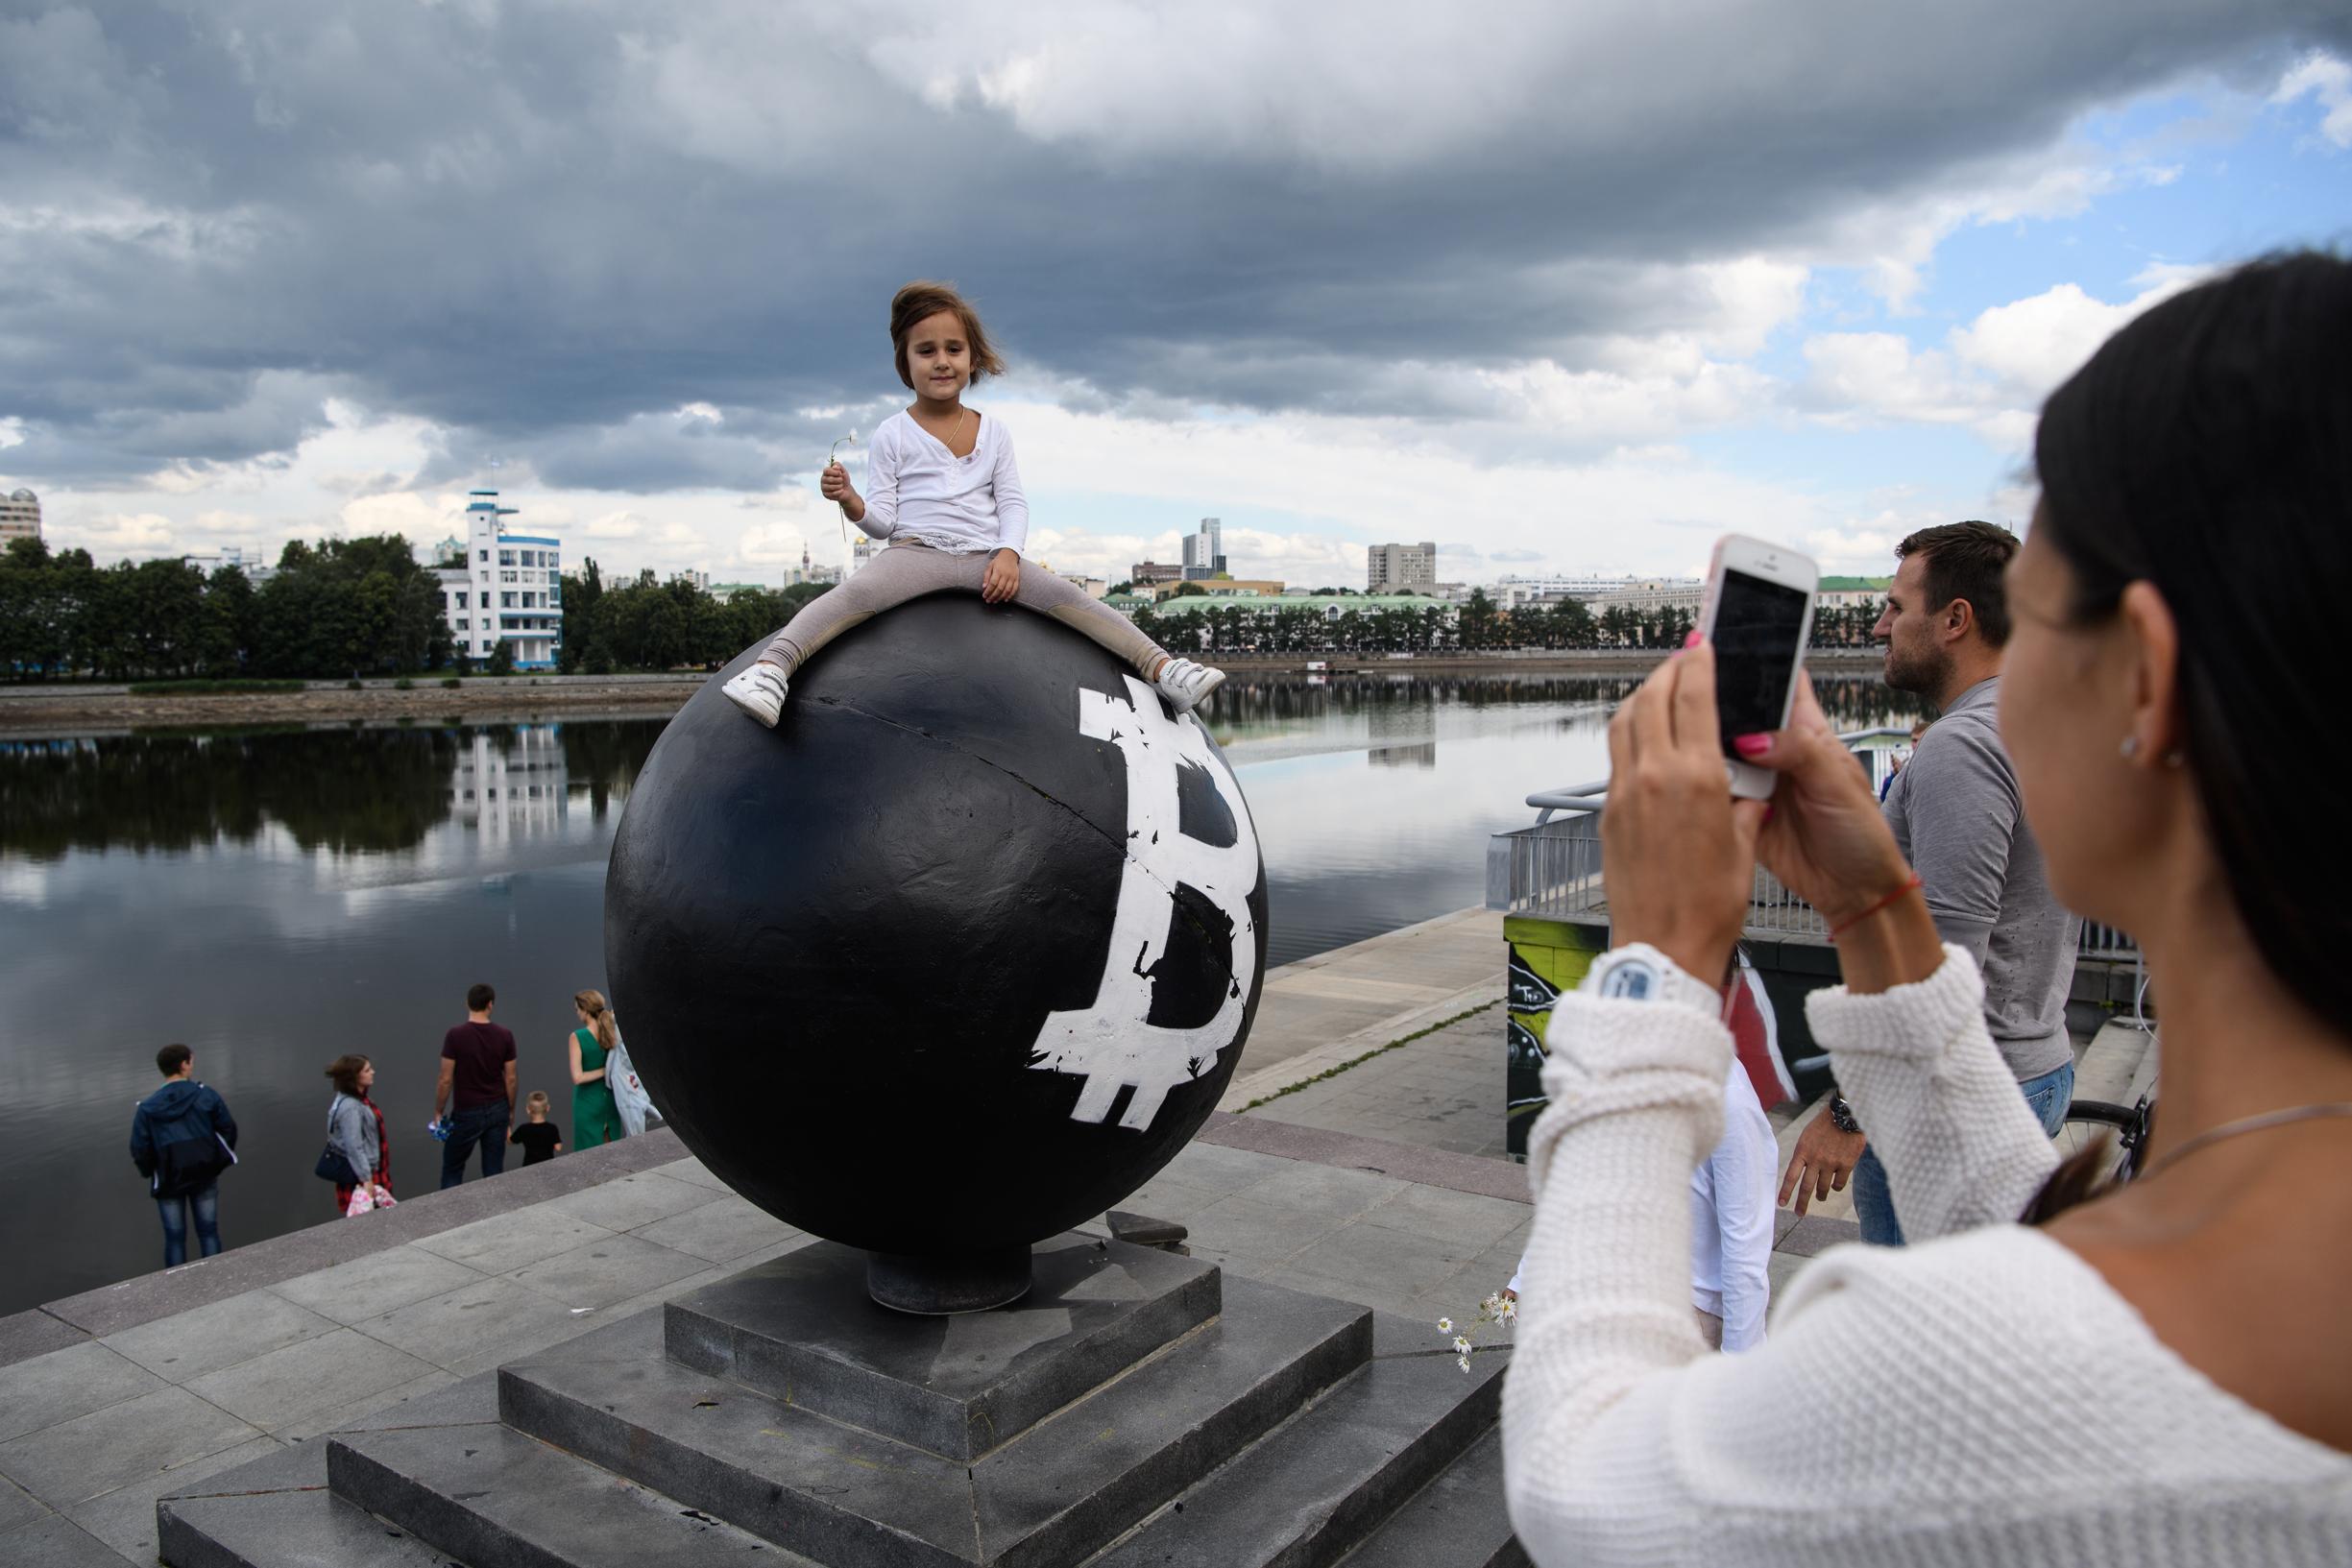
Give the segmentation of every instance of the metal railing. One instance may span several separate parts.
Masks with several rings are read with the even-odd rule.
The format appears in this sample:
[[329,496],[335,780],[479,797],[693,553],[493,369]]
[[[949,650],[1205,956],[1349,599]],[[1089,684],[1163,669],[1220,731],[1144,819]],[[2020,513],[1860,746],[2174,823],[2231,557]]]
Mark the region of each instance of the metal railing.
[[[1607,778],[1528,795],[1526,805],[1540,813],[1533,826],[1491,835],[1487,856],[1487,907],[1508,913],[1556,918],[1605,917],[1608,907],[1599,834],[1599,816],[1606,804]],[[1827,939],[1827,922],[1760,865],[1756,872],[1752,906],[1745,929],[1750,937]],[[2139,962],[2139,949],[2127,932],[2085,921],[2077,948],[2080,958],[2107,962]],[[1890,737],[1907,737],[1907,728],[1881,727],[1840,734],[1839,739],[1853,749]],[[1855,751],[1878,787],[1888,762],[1869,750]]]

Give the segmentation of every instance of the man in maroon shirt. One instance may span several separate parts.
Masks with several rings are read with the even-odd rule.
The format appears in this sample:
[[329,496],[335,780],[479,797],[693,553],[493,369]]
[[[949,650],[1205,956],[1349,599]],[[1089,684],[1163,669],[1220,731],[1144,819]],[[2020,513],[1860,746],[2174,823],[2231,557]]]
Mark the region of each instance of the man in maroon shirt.
[[479,1143],[483,1176],[495,1176],[502,1171],[507,1140],[512,1125],[517,1078],[517,1055],[514,1035],[507,1029],[491,1022],[496,991],[487,983],[476,983],[467,992],[468,1022],[451,1027],[445,1036],[435,1103],[436,1122],[449,1110],[449,1135],[444,1146],[440,1187],[445,1190],[463,1183],[468,1153]]

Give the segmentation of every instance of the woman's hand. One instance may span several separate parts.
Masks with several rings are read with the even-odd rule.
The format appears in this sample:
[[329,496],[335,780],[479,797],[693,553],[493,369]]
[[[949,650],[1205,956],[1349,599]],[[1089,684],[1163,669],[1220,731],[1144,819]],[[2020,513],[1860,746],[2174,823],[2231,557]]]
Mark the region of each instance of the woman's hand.
[[1861,768],[1834,734],[1813,695],[1808,679],[1800,679],[1787,730],[1734,739],[1744,760],[1782,776],[1757,847],[1759,859],[1795,894],[1816,908],[1834,929],[1901,887],[1911,875]]
[[1612,775],[1600,827],[1613,943],[1647,942],[1709,985],[1719,985],[1752,903],[1757,837],[1765,810],[1761,803],[1733,799],[1724,766],[1715,704],[1713,648],[1697,640],[1652,674],[1609,725]]
[[991,557],[984,571],[982,587],[982,595],[985,603],[998,604],[1011,601],[1018,591],[1020,579],[1020,563],[1018,553],[1008,548],[997,550]]

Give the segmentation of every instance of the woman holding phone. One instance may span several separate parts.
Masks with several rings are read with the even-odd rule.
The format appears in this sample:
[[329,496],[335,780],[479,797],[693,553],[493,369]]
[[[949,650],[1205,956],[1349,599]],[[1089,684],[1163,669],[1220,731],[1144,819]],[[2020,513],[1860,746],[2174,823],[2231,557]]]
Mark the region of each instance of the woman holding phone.
[[[2163,302],[2119,333],[2047,403],[2036,444],[2043,503],[2011,573],[2000,724],[2054,887],[2070,908],[2135,931],[2164,1005],[2165,1099],[2139,1180],[2089,1195],[2078,1165],[2063,1169],[1983,1028],[1980,979],[1964,951],[1943,946],[1866,784],[1805,688],[1784,731],[1740,738],[1740,756],[1780,778],[1771,802],[1732,800],[1724,785],[1712,648],[1694,646],[1655,674],[1612,722],[1612,775],[1602,830],[1617,948],[1554,1011],[1545,1112],[1529,1143],[1537,1207],[1504,1420],[1507,1488],[1516,1533],[1537,1562],[2309,1564],[2352,1562],[2352,1339],[2340,1327],[2352,1282],[2352,1043],[2336,977],[2352,938],[2337,794],[2277,783],[2328,772],[2284,765],[2336,676],[2352,541],[2352,264],[2305,253],[2253,265]],[[1689,1172],[1714,1142],[1729,1045],[1708,985],[1741,929],[1758,859],[1830,921],[1846,983],[1810,1000],[1808,1018],[1884,1159],[1911,1248],[1837,1247],[1812,1263],[1782,1296],[1768,1342],[1742,1358],[1707,1357],[1683,1296]]]

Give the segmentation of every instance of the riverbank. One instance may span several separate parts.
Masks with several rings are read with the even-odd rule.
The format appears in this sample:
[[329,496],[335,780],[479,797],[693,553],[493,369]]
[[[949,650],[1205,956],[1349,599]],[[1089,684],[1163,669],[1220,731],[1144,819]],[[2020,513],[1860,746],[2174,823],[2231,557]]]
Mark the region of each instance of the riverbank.
[[689,673],[622,676],[481,677],[414,681],[406,689],[392,680],[306,684],[299,690],[185,693],[113,686],[0,687],[0,734],[45,735],[74,732],[409,719],[423,723],[458,716],[497,716],[522,721],[597,713],[659,714],[676,711],[709,677]]
[[[427,678],[413,681],[309,682],[295,689],[232,692],[142,688],[118,684],[0,685],[0,735],[54,735],[78,732],[398,720],[427,722],[458,716],[527,720],[600,713],[653,714],[676,712],[710,676],[691,671],[659,674]],[[1665,657],[1660,650],[1532,650],[1485,653],[1311,659],[1305,655],[1220,656],[1216,663],[1234,679],[1320,675],[1334,680],[1482,676],[1631,676],[1644,674]],[[1882,661],[1876,649],[1814,651],[1808,663],[1827,672],[1845,675],[1876,674]]]

